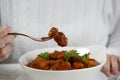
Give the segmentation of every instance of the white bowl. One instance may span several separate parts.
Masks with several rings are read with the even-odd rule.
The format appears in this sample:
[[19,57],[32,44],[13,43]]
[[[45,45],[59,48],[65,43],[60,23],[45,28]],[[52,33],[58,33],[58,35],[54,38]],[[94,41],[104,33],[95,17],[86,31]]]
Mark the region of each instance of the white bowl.
[[[34,69],[26,66],[26,64],[27,64],[36,58],[38,54],[40,54],[42,52],[53,52],[55,50],[61,51],[62,50],[70,50],[79,48],[81,47],[64,47],[50,48],[46,48],[33,51],[28,52],[24,54],[24,55],[20,57],[19,61],[22,67],[25,71],[26,74],[33,80],[95,80],[97,75],[99,74],[101,69],[105,63],[106,61],[106,48],[103,46],[87,46],[83,47],[89,49],[91,54],[90,53],[90,57],[96,59],[100,64],[97,66],[89,68],[82,69],[72,70],[55,71],[43,70]],[[82,46],[81,48],[83,48]]]

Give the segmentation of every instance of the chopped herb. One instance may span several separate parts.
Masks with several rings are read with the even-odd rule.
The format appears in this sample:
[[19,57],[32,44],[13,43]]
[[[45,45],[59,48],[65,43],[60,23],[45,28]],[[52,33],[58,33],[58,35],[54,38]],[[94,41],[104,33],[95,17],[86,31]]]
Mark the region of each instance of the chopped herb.
[[48,52],[45,52],[38,55],[38,56],[42,57],[44,59],[48,60],[49,58]]
[[87,61],[89,58],[90,53],[86,53],[85,55],[81,56],[81,58],[83,61]]
[[68,51],[65,51],[64,56],[67,62],[68,60],[69,62],[69,60],[71,56]]
[[79,56],[79,53],[77,53],[77,50],[72,50],[72,56]]
[[83,61],[87,61],[89,58],[90,53],[87,53],[82,56],[80,56],[78,52],[76,51],[78,50],[72,50],[72,56],[77,56],[83,60]]

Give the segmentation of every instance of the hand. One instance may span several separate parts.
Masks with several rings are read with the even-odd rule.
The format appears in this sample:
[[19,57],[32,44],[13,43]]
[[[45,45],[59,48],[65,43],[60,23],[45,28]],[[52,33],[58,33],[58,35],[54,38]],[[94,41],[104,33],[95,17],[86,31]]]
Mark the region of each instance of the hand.
[[109,76],[116,75],[120,74],[120,56],[111,55],[107,55],[107,60],[104,66],[103,67],[102,72],[106,74],[106,76],[111,77]]
[[7,26],[7,27],[0,28],[0,62],[8,58],[11,53],[13,49],[13,44],[12,46],[11,41],[13,41],[14,40],[16,36],[10,35],[6,35],[10,32],[11,28]]

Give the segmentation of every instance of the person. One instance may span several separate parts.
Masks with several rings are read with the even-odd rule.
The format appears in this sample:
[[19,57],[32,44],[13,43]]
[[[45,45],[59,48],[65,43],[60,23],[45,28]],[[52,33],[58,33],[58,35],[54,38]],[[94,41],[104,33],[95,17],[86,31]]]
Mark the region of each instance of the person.
[[120,33],[119,35],[120,27],[120,1],[118,0],[46,0],[0,0],[0,21],[1,25],[0,32],[0,59],[1,63],[12,63],[17,62],[18,58],[23,54],[28,51],[36,49],[51,47],[57,47],[58,45],[52,40],[44,42],[38,42],[32,41],[32,40],[25,37],[10,35],[8,35],[8,33],[13,32],[18,32],[28,34],[32,36],[40,37],[47,35],[50,28],[54,26],[58,28],[60,30],[65,33],[65,34],[68,38],[69,44],[68,42],[68,46],[76,46],[97,45],[102,45],[107,47],[107,60],[102,70],[107,76],[116,75],[120,74],[120,51],[119,53],[120,47]]

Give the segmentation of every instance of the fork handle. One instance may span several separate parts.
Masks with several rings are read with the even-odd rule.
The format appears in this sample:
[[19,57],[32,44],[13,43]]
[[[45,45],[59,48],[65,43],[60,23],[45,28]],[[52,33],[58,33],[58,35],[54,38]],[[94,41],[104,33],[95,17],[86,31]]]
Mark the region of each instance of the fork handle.
[[[38,40],[32,37],[22,33],[18,33],[14,32],[15,33],[8,33],[8,35],[18,35],[27,37],[33,39],[31,40],[39,41],[41,40]],[[42,43],[42,40],[41,41]]]
[[15,32],[13,33],[8,33],[8,35],[26,35],[22,33],[17,33]]
[[28,36],[28,35],[22,33],[18,33],[14,32],[15,33],[8,33],[8,35],[17,35]]
[[27,37],[32,39],[33,40],[41,42],[46,41],[51,39],[53,38],[47,37],[42,37],[38,39],[34,37],[21,33],[17,33],[15,32],[13,33],[8,33],[8,35],[19,35]]

